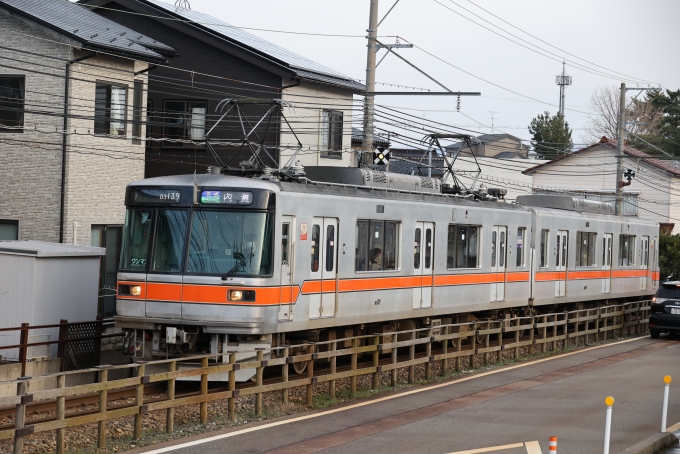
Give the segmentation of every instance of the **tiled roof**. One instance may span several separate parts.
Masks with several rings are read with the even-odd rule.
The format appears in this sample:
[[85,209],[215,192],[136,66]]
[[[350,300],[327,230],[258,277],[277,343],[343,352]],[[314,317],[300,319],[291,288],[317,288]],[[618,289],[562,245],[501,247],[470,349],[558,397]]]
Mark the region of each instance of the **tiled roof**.
[[[363,144],[363,131],[358,128],[352,127],[352,131],[351,140],[353,144]],[[374,139],[373,142],[375,146],[381,145],[388,146],[388,141],[381,137],[374,135]]]
[[[391,157],[389,167],[389,171],[394,173],[419,175],[423,176],[428,174],[428,159],[427,155],[423,156],[426,150],[416,149],[410,149],[390,148]],[[443,157],[433,151],[432,162],[433,167],[431,173],[433,177],[438,178],[444,174],[445,164]]]
[[173,48],[99,15],[79,5],[63,0],[0,0],[0,7],[5,7],[12,12],[38,23],[83,44],[83,48],[88,50],[105,52],[139,60],[155,63],[167,63],[167,58],[152,49],[172,53],[176,52]]
[[[644,162],[650,165],[670,173],[675,176],[680,176],[680,168],[676,167],[674,163],[653,157],[644,152],[624,144],[624,153],[629,156],[640,158]],[[524,174],[531,174],[543,168],[576,155],[581,154],[601,145],[610,147],[615,150],[618,150],[617,140],[602,137],[599,142],[569,154],[557,158],[548,162],[536,166],[523,171]]]

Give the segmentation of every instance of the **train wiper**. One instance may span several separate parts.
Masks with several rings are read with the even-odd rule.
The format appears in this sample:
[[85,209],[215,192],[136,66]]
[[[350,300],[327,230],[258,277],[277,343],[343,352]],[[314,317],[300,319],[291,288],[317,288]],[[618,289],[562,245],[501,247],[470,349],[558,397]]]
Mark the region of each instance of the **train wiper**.
[[246,257],[242,253],[238,252],[234,252],[233,256],[239,261],[236,265],[229,270],[221,279],[225,280],[233,275],[246,266],[247,266],[248,262],[255,256],[252,252]]

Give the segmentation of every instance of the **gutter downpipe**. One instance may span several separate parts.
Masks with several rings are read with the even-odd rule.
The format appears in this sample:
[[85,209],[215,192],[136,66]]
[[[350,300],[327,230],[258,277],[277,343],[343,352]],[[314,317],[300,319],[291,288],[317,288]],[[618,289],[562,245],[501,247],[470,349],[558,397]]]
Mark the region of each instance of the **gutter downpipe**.
[[77,59],[71,60],[66,63],[65,72],[64,97],[63,125],[62,142],[62,157],[61,180],[60,214],[59,235],[59,243],[64,243],[64,221],[65,199],[65,178],[66,166],[67,140],[69,97],[70,65],[96,56],[97,52]]

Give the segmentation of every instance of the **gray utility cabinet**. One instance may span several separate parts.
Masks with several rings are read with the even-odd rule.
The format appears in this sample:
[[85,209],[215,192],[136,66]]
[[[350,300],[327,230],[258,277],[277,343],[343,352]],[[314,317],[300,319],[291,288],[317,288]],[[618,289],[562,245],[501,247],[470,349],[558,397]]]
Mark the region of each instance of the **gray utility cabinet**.
[[[71,322],[95,320],[97,316],[100,258],[106,253],[104,248],[34,241],[0,241],[0,328],[19,327],[23,323],[34,325],[45,325],[58,324],[61,318]],[[58,340],[59,328],[46,329],[29,331],[29,342],[39,342]],[[32,347],[27,354],[28,358],[57,357],[57,343],[48,347]],[[20,343],[20,331],[0,332],[0,346],[16,345]],[[4,359],[15,360],[20,356],[17,348],[12,350],[0,350],[0,354]]]

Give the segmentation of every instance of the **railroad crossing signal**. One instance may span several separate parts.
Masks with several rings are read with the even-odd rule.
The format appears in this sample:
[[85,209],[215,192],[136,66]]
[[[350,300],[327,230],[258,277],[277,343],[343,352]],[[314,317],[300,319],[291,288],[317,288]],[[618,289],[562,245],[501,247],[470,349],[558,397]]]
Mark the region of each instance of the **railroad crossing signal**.
[[380,148],[378,151],[373,153],[374,157],[374,164],[379,165],[385,165],[389,162],[390,156],[390,151],[388,150],[384,151],[386,150],[381,151]]

